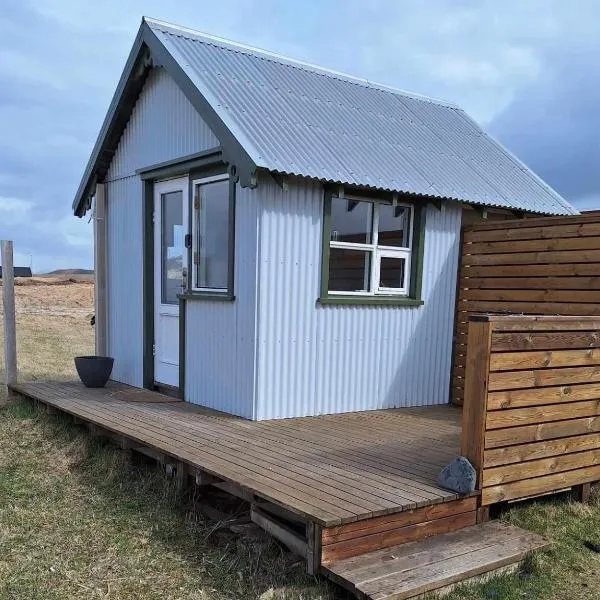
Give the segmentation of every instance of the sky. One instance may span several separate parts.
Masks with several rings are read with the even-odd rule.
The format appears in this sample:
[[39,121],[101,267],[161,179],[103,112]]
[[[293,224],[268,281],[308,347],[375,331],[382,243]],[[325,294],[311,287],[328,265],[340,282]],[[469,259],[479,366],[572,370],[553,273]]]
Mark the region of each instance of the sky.
[[37,273],[59,268],[90,268],[93,263],[92,226],[88,217],[79,220],[70,212],[73,198],[132,43],[144,14],[402,89],[456,102],[578,209],[600,208],[600,71],[598,67],[600,3],[595,0],[426,0],[222,0],[218,2],[133,0],[0,0],[0,239],[14,239],[16,265],[30,265]]

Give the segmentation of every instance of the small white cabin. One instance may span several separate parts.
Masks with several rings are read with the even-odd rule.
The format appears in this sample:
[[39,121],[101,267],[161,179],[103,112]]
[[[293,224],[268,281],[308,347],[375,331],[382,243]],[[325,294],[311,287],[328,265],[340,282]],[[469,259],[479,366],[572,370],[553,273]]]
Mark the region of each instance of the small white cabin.
[[576,210],[487,134],[457,106],[408,93],[153,20],[144,18],[74,201],[74,213],[80,217],[93,208],[95,220],[97,353],[115,357],[113,379],[133,386],[171,390],[186,401],[255,420],[448,403],[461,223],[474,218],[502,218],[533,214],[573,214]]

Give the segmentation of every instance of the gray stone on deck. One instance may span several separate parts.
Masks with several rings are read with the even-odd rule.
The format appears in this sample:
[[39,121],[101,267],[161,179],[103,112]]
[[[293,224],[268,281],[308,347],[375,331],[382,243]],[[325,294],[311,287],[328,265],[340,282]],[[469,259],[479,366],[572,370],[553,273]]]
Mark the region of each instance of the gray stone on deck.
[[437,480],[438,485],[443,488],[453,491],[460,494],[466,494],[475,490],[476,482],[476,472],[474,468],[466,458],[461,456],[455,459],[445,467],[440,473]]

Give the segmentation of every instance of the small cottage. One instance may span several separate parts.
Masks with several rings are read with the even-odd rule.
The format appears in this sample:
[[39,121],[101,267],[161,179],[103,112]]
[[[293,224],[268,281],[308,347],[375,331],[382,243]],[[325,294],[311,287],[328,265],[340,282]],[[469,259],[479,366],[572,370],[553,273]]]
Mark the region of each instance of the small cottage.
[[95,230],[97,352],[115,357],[113,379],[140,388],[154,388],[180,395],[185,401],[255,420],[448,403],[461,225],[475,220],[578,213],[564,199],[486,133],[458,106],[405,92],[150,19],[143,19],[74,201],[73,210],[80,218],[93,209]]

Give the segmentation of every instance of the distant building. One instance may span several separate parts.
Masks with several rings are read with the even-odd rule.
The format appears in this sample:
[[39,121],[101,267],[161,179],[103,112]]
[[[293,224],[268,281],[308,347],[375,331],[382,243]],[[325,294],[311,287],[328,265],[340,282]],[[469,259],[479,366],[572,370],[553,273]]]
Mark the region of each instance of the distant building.
[[[14,267],[14,276],[17,277],[32,277],[32,272],[30,267]],[[2,277],[2,268],[0,265],[0,280]]]

